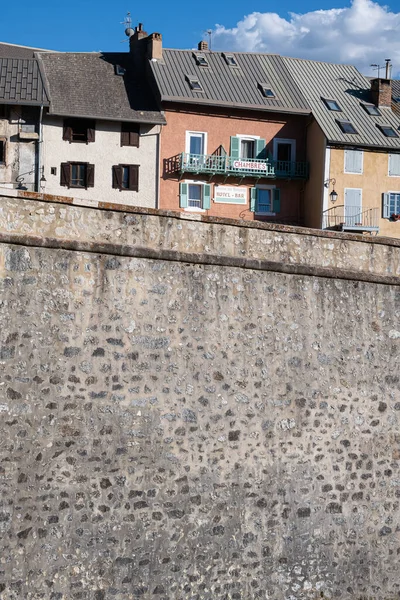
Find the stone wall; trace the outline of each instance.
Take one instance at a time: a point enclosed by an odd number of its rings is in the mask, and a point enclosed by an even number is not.
[[[2,427],[0,441],[0,599],[71,599],[246,600],[252,599],[295,600],[326,598],[393,600],[399,597],[400,398],[397,368],[400,339],[400,289],[394,276],[399,247],[357,240],[354,236],[329,236],[270,227],[182,220],[171,215],[117,213],[4,197],[0,214],[0,407]],[[386,254],[392,256],[389,271],[379,274],[378,262]],[[318,275],[291,273],[301,263]],[[266,250],[267,262],[259,249],[258,263],[249,261],[257,246]],[[362,257],[373,254],[377,262],[365,266]],[[297,249],[303,244],[309,252],[307,261]],[[358,268],[361,278],[345,278]],[[212,264],[220,246],[220,263]],[[179,251],[191,261],[179,260]]]

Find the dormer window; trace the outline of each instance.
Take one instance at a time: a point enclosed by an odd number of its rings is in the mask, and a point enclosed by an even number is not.
[[[338,103],[334,100],[330,99],[322,98],[323,101],[329,110],[341,112],[341,109]]]
[[[358,133],[355,128],[350,121],[338,120],[337,122],[343,133],[350,134],[356,134]]]
[[[364,109],[369,115],[374,116],[381,116],[381,114],[377,107],[375,105],[371,104],[366,104],[362,103],[362,105]]]
[[[275,94],[271,87],[268,84],[264,83],[258,83],[258,86],[262,93],[265,98],[270,99],[275,98]]]
[[[232,67],[237,67],[238,65],[238,64],[234,55],[233,54],[229,54],[223,53],[223,56],[227,64]]]
[[[208,67],[208,62],[206,56],[202,53],[194,53],[194,56],[198,65],[204,67]]]
[[[378,127],[386,137],[395,138],[399,137],[395,130],[391,126],[387,125],[378,125]]]
[[[186,78],[192,90],[198,92],[203,92],[203,89],[199,81],[196,77],[190,76],[186,76]]]

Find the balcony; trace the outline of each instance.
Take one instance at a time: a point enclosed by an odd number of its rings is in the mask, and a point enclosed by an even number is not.
[[[165,168],[167,174],[180,173],[180,174],[189,173],[200,175],[221,175],[226,177],[230,176],[244,178],[246,177],[275,179],[279,178],[292,179],[308,179],[308,162],[275,161],[271,159],[242,159],[234,158],[226,154],[220,154],[202,155],[186,153],[182,153],[166,160]]]
[[[352,206],[338,205],[326,210],[323,214],[323,219],[322,228],[331,230],[342,231],[379,233],[379,208],[362,209],[360,206]]]

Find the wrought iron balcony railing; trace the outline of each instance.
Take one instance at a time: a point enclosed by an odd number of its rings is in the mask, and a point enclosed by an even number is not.
[[[274,161],[270,159],[242,159],[234,158],[228,155],[218,155],[216,154],[206,155],[183,153],[166,160],[166,173],[187,173],[262,178],[273,178],[306,179],[308,176],[308,163],[304,162],[286,161]]]
[[[358,206],[351,206],[339,205],[330,208],[323,213],[323,219],[322,228],[334,230],[362,232],[364,231],[375,232],[379,232],[379,208],[375,208],[363,209]]]

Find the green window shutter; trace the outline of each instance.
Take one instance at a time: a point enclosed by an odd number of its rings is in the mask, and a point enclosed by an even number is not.
[[[180,207],[185,209],[188,205],[188,184],[186,183],[180,183]]]
[[[384,193],[382,194],[383,198],[382,209],[382,214],[383,218],[389,219],[390,217],[389,197],[389,195],[388,193]]]
[[[256,142],[256,157],[260,159],[265,159],[266,157],[266,143],[265,139],[257,139]]]
[[[280,189],[279,188],[275,188],[273,191],[273,212],[276,213],[280,213],[281,209]]]
[[[210,209],[211,205],[211,185],[206,183],[203,187],[203,209],[208,210]]]
[[[240,157],[240,138],[233,136],[231,136],[230,141],[230,155],[232,159],[239,159]]]
[[[250,189],[250,210],[253,212],[255,212],[257,207],[257,188],[254,188],[254,187]]]

